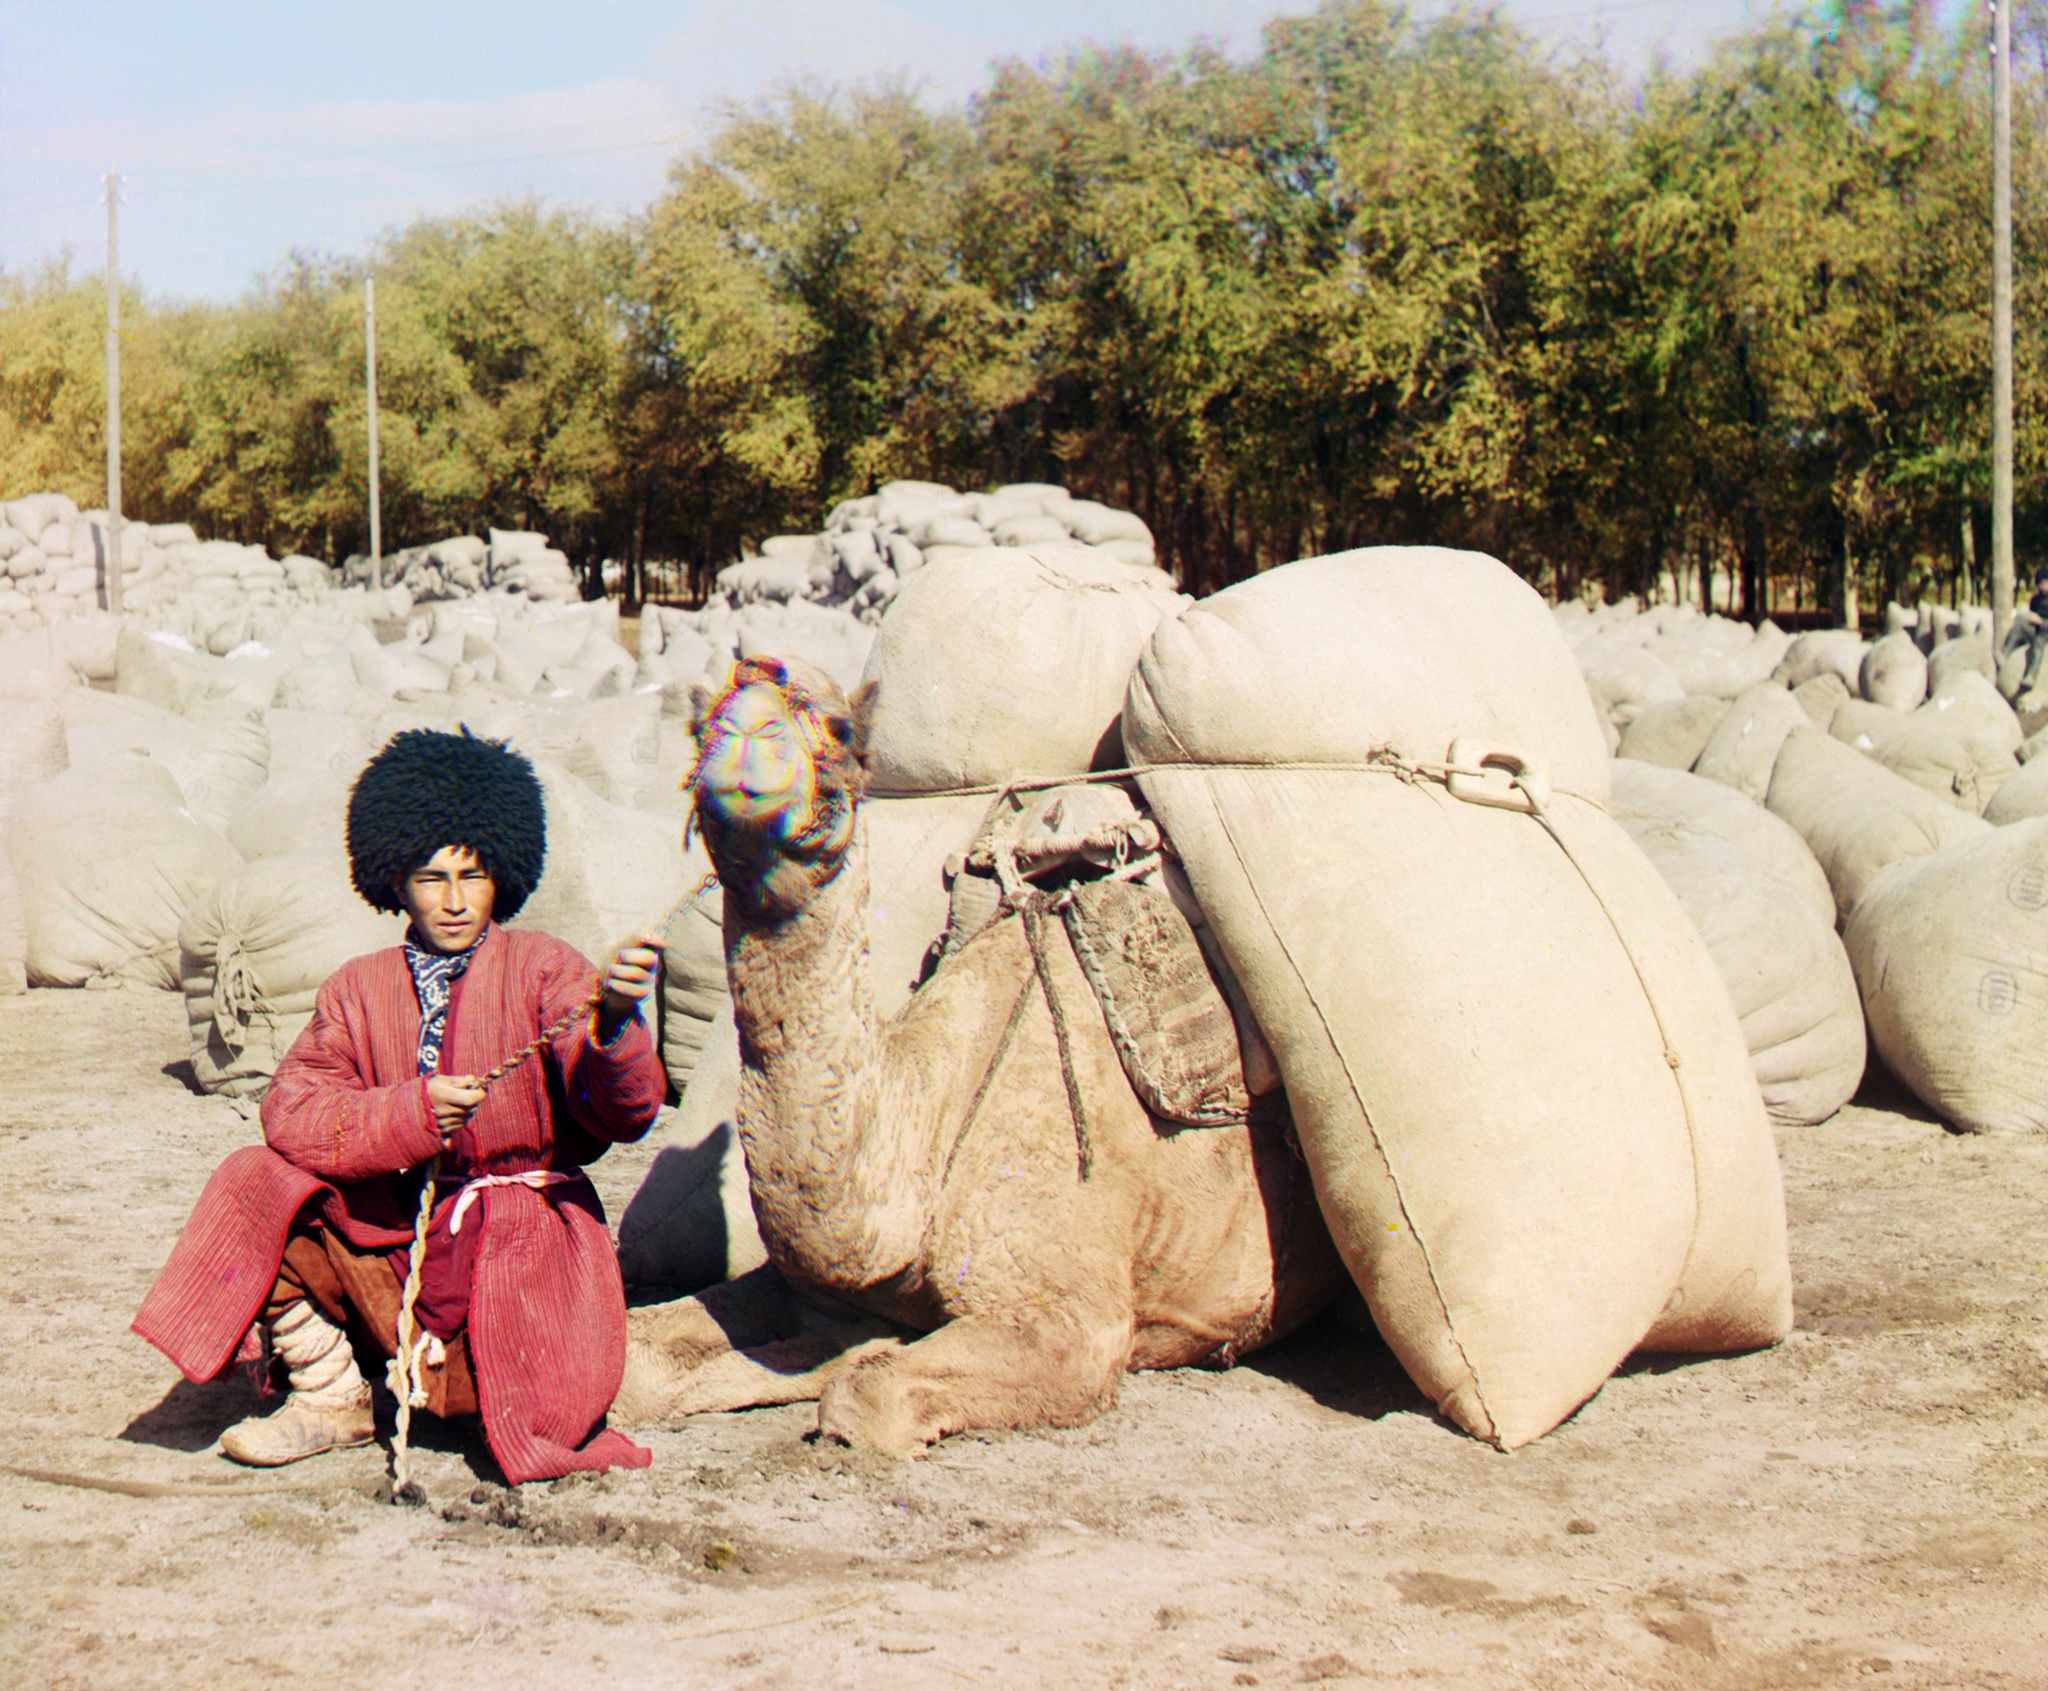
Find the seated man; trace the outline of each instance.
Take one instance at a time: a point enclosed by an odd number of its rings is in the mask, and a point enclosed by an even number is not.
[[[659,941],[649,936],[615,954],[592,1014],[577,1016],[535,1056],[484,1090],[477,1078],[592,998],[598,975],[578,952],[545,934],[503,929],[539,881],[545,849],[543,794],[528,762],[494,741],[414,730],[397,735],[363,771],[351,795],[346,832],[355,887],[373,907],[409,917],[403,944],[347,963],[320,990],[312,1019],[279,1068],[261,1109],[265,1145],[234,1152],[215,1173],[133,1326],[195,1381],[264,1355],[259,1331],[290,1379],[284,1406],[224,1433],[222,1453],[247,1464],[274,1466],[373,1438],[370,1392],[353,1353],[395,1355],[400,1302],[426,1163],[442,1158],[416,1307],[426,1407],[440,1415],[480,1412],[490,1449],[512,1483],[616,1465],[646,1466],[650,1454],[601,1424],[620,1383],[626,1342],[623,1288],[598,1197],[581,1170],[610,1144],[639,1138],[654,1119],[666,1086],[648,1031],[635,1011],[652,990]]]
[[[2016,616],[2008,632],[2005,650],[2010,651],[2025,643],[2028,647],[2028,658],[2019,690],[2023,694],[2034,687],[2048,653],[2048,566],[2036,571],[2033,594],[2026,609]]]

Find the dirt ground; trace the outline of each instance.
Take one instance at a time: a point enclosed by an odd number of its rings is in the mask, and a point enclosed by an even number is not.
[[[40,992],[0,1001],[0,1109],[6,1322],[0,1333],[0,1682],[25,1687],[488,1686],[1210,1686],[1403,1683],[1463,1687],[2048,1686],[2048,1145],[1955,1138],[1889,1091],[1784,1140],[1801,1329],[1778,1351],[1722,1360],[1639,1359],[1550,1438],[1511,1456],[1485,1450],[1434,1417],[1382,1348],[1327,1323],[1233,1370],[1134,1377],[1111,1415],[1080,1431],[957,1438],[902,1466],[815,1443],[809,1406],[703,1418],[651,1437],[652,1470],[506,1491],[477,1437],[431,1423],[419,1463],[432,1505],[410,1511],[377,1501],[385,1452],[366,1448],[265,1477],[232,1468],[209,1447],[255,1400],[242,1381],[192,1388],[126,1326],[213,1164],[256,1127],[181,1081],[182,1012],[175,994]],[[630,1149],[595,1170],[615,1221],[647,1158]]]

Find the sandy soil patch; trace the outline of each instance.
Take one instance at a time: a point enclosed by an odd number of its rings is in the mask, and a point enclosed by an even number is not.
[[[1783,1135],[1801,1330],[1775,1352],[1711,1361],[1641,1358],[1549,1439],[1503,1457],[1437,1421],[1381,1346],[1327,1322],[1234,1370],[1133,1377],[1114,1412],[1081,1431],[958,1438],[900,1466],[815,1443],[809,1406],[706,1417],[652,1436],[652,1470],[506,1490],[476,1436],[430,1423],[418,1461],[433,1507],[408,1511],[377,1502],[384,1452],[347,1452],[265,1478],[233,1468],[208,1448],[255,1400],[244,1382],[188,1386],[126,1326],[213,1164],[256,1127],[181,1080],[183,1010],[168,993],[39,992],[0,1002],[0,1130],[7,1321],[0,1337],[0,1652],[11,1685],[115,1688],[472,1683],[516,1687],[1423,1685],[1484,1688],[2040,1687],[2048,1674],[2048,1144],[1957,1139],[1892,1092],[1875,1090],[1823,1127]],[[594,1170],[615,1222],[649,1155],[629,1148]]]

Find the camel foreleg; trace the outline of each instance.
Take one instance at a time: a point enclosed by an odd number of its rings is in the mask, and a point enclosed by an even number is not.
[[[850,1445],[903,1458],[947,1434],[972,1429],[1083,1425],[1112,1405],[1132,1347],[1131,1315],[1092,1318],[1084,1305],[1047,1299],[1047,1307],[961,1317],[910,1344],[866,1355],[826,1381],[820,1399],[820,1432]]]
[[[694,1414],[813,1400],[836,1371],[876,1352],[896,1347],[901,1330],[877,1318],[838,1319],[801,1300],[772,1265],[768,1265],[691,1297],[628,1311],[628,1356],[611,1417],[620,1426],[673,1422]]]

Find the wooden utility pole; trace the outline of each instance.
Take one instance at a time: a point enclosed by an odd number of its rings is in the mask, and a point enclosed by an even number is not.
[[[105,274],[105,375],[106,499],[108,516],[106,528],[105,609],[117,616],[122,612],[122,548],[120,427],[118,215],[120,176],[111,170],[106,177],[107,228]]]
[[[376,370],[376,348],[373,277],[366,277],[365,298],[367,412],[368,426],[368,491],[370,540],[373,590],[382,588],[381,549],[381,529]]]
[[[2014,460],[2011,122],[2011,0],[2004,4],[1991,0],[1993,27],[1992,125],[1993,129],[1992,422],[1992,482],[1991,585],[1994,620],[1994,650],[2001,650],[2014,616],[2013,493]]]

